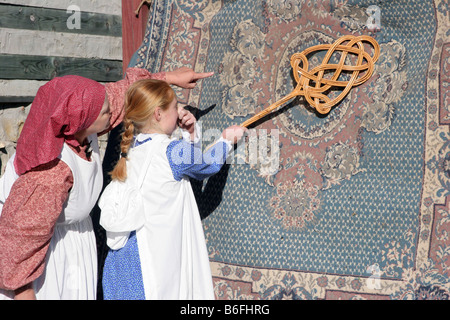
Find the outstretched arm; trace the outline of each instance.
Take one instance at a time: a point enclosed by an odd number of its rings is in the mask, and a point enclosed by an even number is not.
[[[175,179],[179,181],[185,176],[198,180],[202,180],[217,173],[225,163],[228,155],[232,148],[232,145],[237,143],[243,136],[248,129],[237,125],[229,127],[223,131],[221,139],[215,142],[213,146],[202,153],[200,145],[188,142],[185,139],[171,142],[169,145],[166,153]]]
[[[199,80],[210,77],[214,74],[214,72],[198,73],[189,68],[185,67],[180,68],[173,71],[166,72],[166,81],[171,84],[184,88],[188,89],[192,89],[196,86],[196,82]]]
[[[152,74],[148,70],[141,68],[127,68],[124,79],[116,82],[106,84],[105,86],[112,114],[110,122],[110,127],[99,135],[106,133],[119,124],[122,120],[124,115],[124,111],[123,107],[125,94],[129,86],[137,80],[146,79],[151,79],[162,80],[174,85],[190,89],[194,88],[198,80],[212,76],[214,72],[206,73],[196,73],[191,69],[186,67],[182,67],[173,71]]]

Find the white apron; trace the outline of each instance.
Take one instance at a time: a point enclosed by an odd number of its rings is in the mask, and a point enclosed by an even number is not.
[[[97,135],[95,134],[88,137],[91,142],[92,151],[91,161],[86,161],[73,152],[69,146],[64,144],[60,157],[71,169],[74,180],[73,186],[55,227],[46,257],[46,266],[43,274],[32,283],[38,300],[87,300],[96,299],[97,279],[97,253],[95,237],[90,213],[96,203],[103,184],[103,177]],[[8,165],[13,165],[11,160]],[[9,194],[10,184],[7,194]],[[9,292],[8,296],[13,296]]]
[[[167,300],[214,299],[214,293],[211,273],[205,239],[197,204],[188,178],[180,181],[175,180],[166,155],[167,146],[171,141],[167,136],[158,135],[150,141],[131,149],[129,153],[129,160],[127,164],[127,183],[138,184],[139,176],[145,171],[142,167],[148,154],[149,148],[152,148],[152,160],[148,168],[146,177],[142,186],[142,191],[145,218],[142,226],[137,229],[136,233],[144,287],[145,298],[150,300],[159,299]],[[130,230],[116,230],[118,236]],[[102,225],[108,232],[108,225]],[[105,220],[102,213],[101,224]],[[113,233],[107,233],[115,239]]]

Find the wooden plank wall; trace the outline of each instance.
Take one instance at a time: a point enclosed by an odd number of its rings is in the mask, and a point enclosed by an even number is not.
[[[40,86],[54,77],[69,74],[75,74],[87,77],[102,82],[116,81],[122,78],[122,11],[121,0],[101,0],[95,1],[85,0],[0,0],[0,103],[22,103],[31,102]]]

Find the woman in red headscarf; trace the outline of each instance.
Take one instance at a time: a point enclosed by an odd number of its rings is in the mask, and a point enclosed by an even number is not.
[[[102,189],[103,178],[97,136],[107,132],[120,123],[123,117],[123,98],[128,87],[136,80],[148,78],[159,79],[184,88],[193,88],[197,80],[209,77],[213,73],[196,73],[185,67],[171,72],[152,74],[141,68],[128,68],[125,79],[104,86],[92,80],[77,76],[66,76],[53,79],[40,88],[34,100],[17,144],[16,153],[10,160],[0,182],[0,289],[0,296],[19,299],[95,299],[97,284],[97,255],[95,238],[90,214]]]

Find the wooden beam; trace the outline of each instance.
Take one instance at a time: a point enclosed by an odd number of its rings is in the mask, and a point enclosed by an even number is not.
[[[58,76],[71,75],[78,75],[98,81],[105,82],[117,81],[122,79],[122,62],[113,60],[92,59],[64,57],[44,56],[14,55],[6,54],[0,54],[0,79],[17,79],[40,80],[49,80]]]
[[[109,0],[107,1],[101,0],[102,1],[94,0],[33,0],[0,0],[2,2],[14,5],[18,5],[50,8],[66,10],[70,4],[75,4],[80,7],[83,11],[117,15],[121,15],[121,0]]]
[[[58,32],[75,33],[121,37],[122,33],[122,18],[118,15],[112,15],[79,11],[80,22],[79,29],[75,28],[69,28],[67,22],[71,16],[76,13],[71,11],[56,9],[4,4],[0,4],[0,27],[31,30],[52,31]]]
[[[99,58],[109,60],[122,60],[122,37],[115,37],[96,35],[57,32],[32,30],[4,28],[0,28],[0,53],[7,54],[18,54],[45,55],[65,57],[88,58]]]
[[[18,104],[21,106],[31,103],[34,99],[35,96],[0,96],[0,103],[3,105],[0,105],[0,109],[4,109],[8,108],[8,104],[14,104],[14,107],[18,107],[15,105]]]

